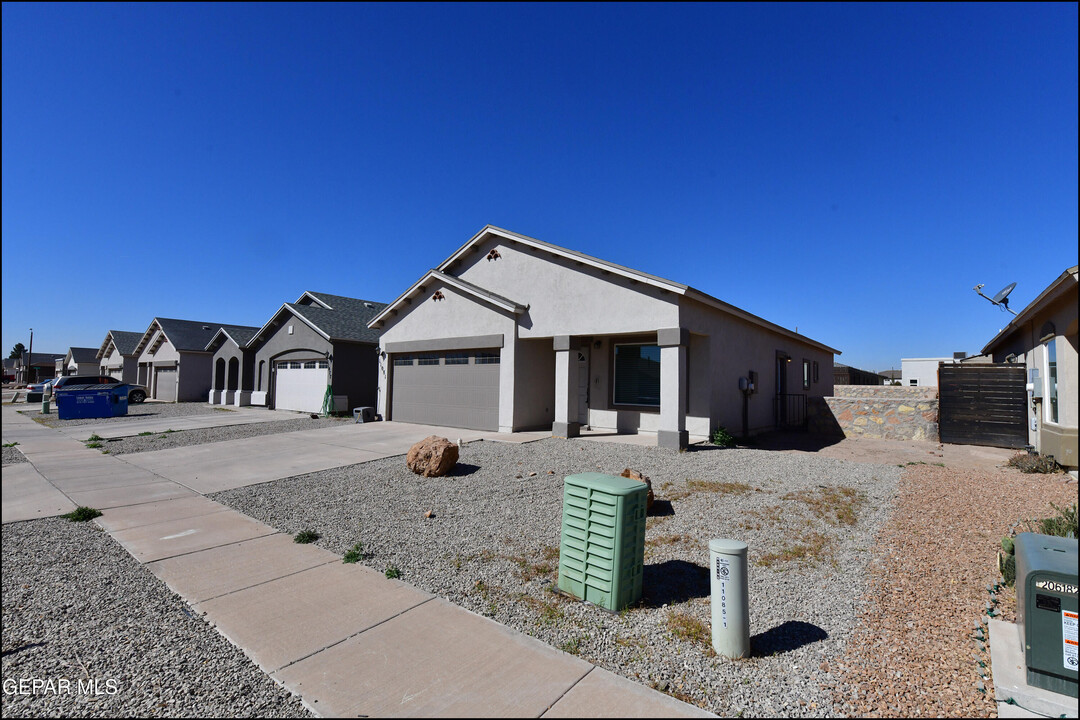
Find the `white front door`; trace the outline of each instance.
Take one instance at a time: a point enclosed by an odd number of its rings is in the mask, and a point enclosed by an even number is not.
[[[310,412],[321,412],[328,383],[328,364],[326,360],[318,361],[310,360],[308,361],[280,361],[275,364],[276,370],[274,406],[277,409]]]

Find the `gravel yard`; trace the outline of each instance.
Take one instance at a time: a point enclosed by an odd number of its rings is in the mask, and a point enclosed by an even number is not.
[[[852,716],[987,717],[997,715],[992,681],[980,678],[978,660],[989,664],[989,654],[974,641],[973,629],[987,611],[988,586],[999,578],[996,560],[1000,540],[1013,522],[1057,515],[1049,503],[1065,506],[1077,501],[1077,483],[1066,475],[1024,474],[1012,468],[960,469],[913,463],[905,467],[892,516],[881,533],[870,571],[869,602],[865,603],[860,625],[838,666],[836,709]],[[1015,622],[1015,591],[1009,587],[999,592],[1003,620]]]
[[[297,698],[278,686],[205,621],[194,616],[188,606],[95,525],[52,518],[4,525],[2,532],[3,675],[5,686],[2,710],[3,717],[310,717]],[[22,679],[52,680],[54,685],[41,687],[37,694],[9,694],[9,682]],[[98,694],[79,693],[79,681]]]
[[[7,465],[28,462],[27,458],[23,454],[18,448],[13,446],[14,447],[2,447],[2,465]]]
[[[293,420],[287,420],[180,431],[170,431],[139,436],[101,440],[102,450],[114,455],[144,452],[171,448],[205,444],[229,440],[328,427],[342,423],[351,423],[353,419],[335,417],[312,419],[306,415],[302,415]]]
[[[453,477],[426,479],[408,472],[401,456],[220,493],[212,498],[289,533],[310,529],[322,534],[319,544],[340,554],[362,542],[365,563],[377,570],[398,567],[403,580],[597,664],[725,716],[834,716],[831,673],[855,628],[875,535],[889,515],[900,472],[896,466],[857,464],[826,458],[742,449],[697,448],[683,453],[628,445],[551,439],[522,445],[482,442],[465,445]],[[643,602],[621,613],[611,614],[552,592],[557,576],[563,476],[592,469],[616,475],[628,466],[651,477],[658,501],[647,523]],[[716,657],[711,650],[707,541],[714,537],[738,538],[749,543],[752,657],[738,662]]]

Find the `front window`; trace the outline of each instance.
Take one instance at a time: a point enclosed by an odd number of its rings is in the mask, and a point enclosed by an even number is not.
[[[803,359],[803,390],[809,390],[811,385],[811,364],[809,360]]]
[[[615,344],[614,349],[614,388],[613,399],[615,404],[641,406],[660,407],[660,349],[658,345],[635,344]]]
[[[1058,392],[1058,376],[1056,356],[1056,338],[1051,338],[1047,344],[1047,388],[1046,392],[1047,398],[1047,421],[1054,423],[1059,423]]]

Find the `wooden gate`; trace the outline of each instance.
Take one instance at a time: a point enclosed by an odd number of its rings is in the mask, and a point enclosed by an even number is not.
[[[942,363],[939,367],[939,420],[940,440],[944,443],[967,444],[1014,448],[1022,448],[1028,445],[1026,377],[1025,367],[1021,365],[955,365]]]

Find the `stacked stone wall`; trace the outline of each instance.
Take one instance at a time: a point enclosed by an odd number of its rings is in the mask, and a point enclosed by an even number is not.
[[[833,395],[808,404],[808,423],[811,431],[822,434],[889,439],[939,441],[938,415],[939,407],[937,388],[885,386],[835,386]]]

